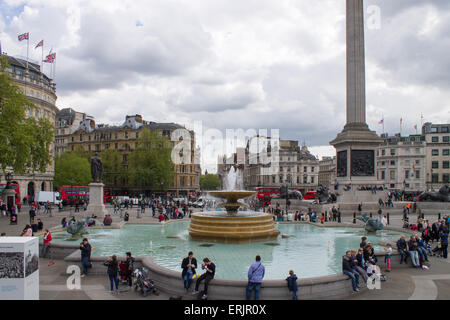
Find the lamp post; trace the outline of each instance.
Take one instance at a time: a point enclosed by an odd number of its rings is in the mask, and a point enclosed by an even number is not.
[[[15,203],[15,192],[11,185],[12,176],[13,175],[9,172],[5,174],[6,185],[5,188],[2,193],[3,197],[3,199],[6,203],[7,207],[7,210],[11,215],[12,211],[12,207]]]

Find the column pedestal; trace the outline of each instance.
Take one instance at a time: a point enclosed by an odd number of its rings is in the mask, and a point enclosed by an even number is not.
[[[108,213],[105,207],[103,199],[104,199],[104,195],[103,188],[104,187],[103,183],[90,183],[89,186],[89,202],[86,213],[89,215],[94,214],[99,217],[103,218]]]

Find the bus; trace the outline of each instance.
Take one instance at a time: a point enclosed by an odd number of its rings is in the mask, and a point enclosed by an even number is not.
[[[11,183],[11,185],[15,192],[16,193],[15,198],[15,202],[16,206],[20,204],[21,199],[20,198],[20,189],[18,184],[16,183]],[[0,183],[0,195],[2,194],[4,189],[5,189],[6,185],[6,183]]]
[[[257,187],[256,189],[257,193],[256,195],[257,199],[261,205],[262,206],[264,207],[271,204],[271,199],[275,196],[279,195],[280,193],[280,187]],[[294,190],[296,190],[301,191],[296,187],[289,187],[289,189]]]
[[[83,202],[87,200],[88,199],[89,187],[87,186],[72,186],[62,185],[60,191],[60,197],[63,204],[64,205],[74,205],[77,201],[79,202]]]

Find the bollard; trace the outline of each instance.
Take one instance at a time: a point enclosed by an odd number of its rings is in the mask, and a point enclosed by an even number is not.
[[[390,215],[391,214],[387,213],[387,223],[389,226],[390,222]]]
[[[438,220],[441,220],[441,213],[439,213],[438,216]]]
[[[341,223],[341,214],[339,211],[338,216],[338,223]]]
[[[422,220],[423,218],[424,220],[425,215],[423,212],[421,215]]]
[[[325,222],[328,222],[328,214],[326,210],[325,213]]]
[[[353,224],[356,224],[356,212],[354,212],[353,215]]]
[[[372,213],[370,211],[370,218],[372,218]]]

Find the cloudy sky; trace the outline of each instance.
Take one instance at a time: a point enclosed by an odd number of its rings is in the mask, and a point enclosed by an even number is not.
[[[26,56],[26,42],[18,42],[16,35],[30,31],[30,59],[40,60],[42,50],[33,47],[44,38],[46,54],[51,48],[57,53],[56,78],[59,108],[70,107],[94,116],[97,123],[121,124],[126,114],[141,114],[147,120],[161,122],[176,122],[192,128],[195,121],[201,121],[204,136],[225,135],[225,129],[280,129],[280,138],[305,141],[315,155],[331,155],[335,152],[328,144],[345,125],[345,0],[328,0],[107,0],[0,0],[0,38],[3,51],[15,56]],[[450,124],[450,0],[366,0],[366,35],[367,121],[371,129],[381,133],[383,127],[378,124],[384,115],[386,133],[394,134],[400,131],[400,118],[403,118],[402,134],[415,134],[414,125],[420,126],[422,112],[425,121]],[[203,170],[215,171],[214,151],[202,152]],[[43,71],[50,73],[48,64]]]

